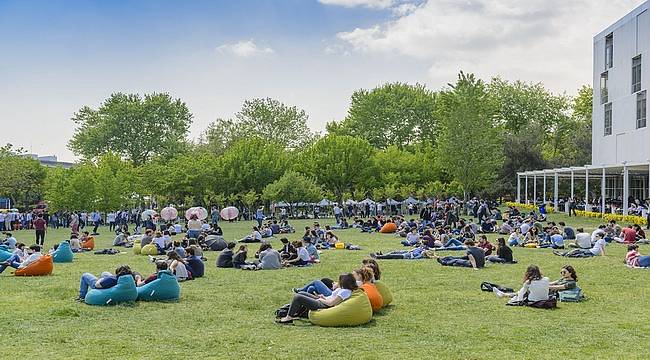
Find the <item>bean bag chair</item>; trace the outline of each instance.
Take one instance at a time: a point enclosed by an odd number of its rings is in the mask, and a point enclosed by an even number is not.
[[[134,279],[131,275],[119,276],[116,286],[106,289],[91,289],[87,294],[85,298],[85,303],[91,305],[114,305],[126,302],[134,302],[138,297],[138,293]]]
[[[158,249],[155,244],[151,243],[146,245],[141,248],[140,253],[142,255],[151,255],[153,256],[158,255]]]
[[[397,230],[397,225],[394,223],[390,222],[383,225],[379,232],[382,233],[395,233]]]
[[[537,248],[538,244],[539,243],[528,243],[523,245],[525,246],[523,247],[528,248]]]
[[[0,262],[3,262],[10,258],[12,255],[12,253],[7,249],[9,248],[1,244],[0,249]]]
[[[63,240],[59,245],[56,251],[52,255],[54,263],[62,263],[73,262],[74,255],[71,249],[69,242]]]
[[[365,324],[371,321],[372,317],[372,307],[367,295],[361,290],[355,290],[351,297],[338,305],[331,308],[314,311],[310,311],[308,315],[310,321],[314,324],[319,326],[330,327],[355,326]]]
[[[87,238],[87,240],[81,243],[81,248],[85,250],[93,250],[95,246],[95,241],[94,237],[91,236]]]
[[[17,269],[14,274],[17,276],[38,276],[51,275],[53,268],[53,260],[52,255],[48,254],[41,257],[35,262],[22,269]]]
[[[168,270],[158,271],[158,278],[155,280],[143,286],[137,288],[137,301],[168,301],[179,300],[180,296],[180,286],[175,276]]]
[[[335,248],[338,249],[345,249],[345,243],[341,242],[337,242],[336,244],[335,242]]]
[[[373,312],[379,311],[384,306],[384,302],[382,297],[375,285],[371,284],[363,284],[361,287],[368,297],[370,301]]]
[[[142,248],[141,244],[141,240],[140,239],[136,239],[134,240],[133,249],[133,254],[138,255],[142,254],[141,253],[141,248]]]
[[[393,300],[393,296],[391,291],[383,281],[376,281],[374,284],[381,295],[383,300],[383,305],[386,306],[390,304]]]

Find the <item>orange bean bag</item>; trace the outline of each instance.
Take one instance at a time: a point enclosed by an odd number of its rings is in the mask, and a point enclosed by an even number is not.
[[[91,236],[87,238],[87,240],[81,243],[81,248],[85,250],[93,250],[95,246],[95,244],[94,237]]]
[[[47,254],[41,257],[35,262],[31,264],[24,268],[17,269],[14,274],[16,276],[36,276],[51,275],[53,268],[53,260],[52,255]]]
[[[366,283],[361,285],[361,289],[365,292],[368,297],[370,301],[373,312],[379,311],[383,306],[383,298],[374,284]]]
[[[396,223],[390,222],[383,225],[379,232],[382,233],[395,233],[397,230],[397,225],[395,224]]]

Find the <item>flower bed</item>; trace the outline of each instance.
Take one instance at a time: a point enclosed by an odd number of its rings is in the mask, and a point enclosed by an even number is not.
[[[512,206],[528,211],[539,211],[539,207],[537,205],[533,204],[525,204],[514,202],[505,202],[504,204],[509,207]],[[554,213],[555,209],[551,206],[547,205],[546,208],[546,212],[547,214]]]
[[[621,223],[628,224],[628,223],[635,224],[642,226],[647,224],[647,219],[643,217],[634,215],[627,215],[627,216],[616,214],[607,213],[603,214],[599,212],[576,210],[576,214],[579,216],[594,218],[604,219],[606,221],[614,220]],[[528,211],[536,210],[537,211],[539,210],[538,206],[533,204],[524,204],[513,202],[505,202],[504,204],[507,206],[512,206]],[[551,205],[546,207],[547,213],[553,213],[555,209]]]

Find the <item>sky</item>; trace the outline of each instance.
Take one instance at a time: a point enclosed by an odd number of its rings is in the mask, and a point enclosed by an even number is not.
[[[424,84],[436,91],[455,81],[459,70],[474,73],[487,81],[495,75],[505,79],[540,82],[556,93],[575,94],[580,86],[592,83],[592,37],[643,2],[639,0],[241,0],[181,1],[159,0],[0,0],[0,144],[10,143],[41,155],[55,155],[64,162],[77,160],[66,144],[74,132],[73,114],[85,105],[95,108],[113,92],[141,93],[166,92],[185,101],[194,117],[189,138],[196,139],[212,120],[232,117],[247,98],[270,97],[305,110],[310,116],[308,124],[314,131],[323,131],[327,122],[345,118],[352,92],[361,88],[369,89],[394,81]]]

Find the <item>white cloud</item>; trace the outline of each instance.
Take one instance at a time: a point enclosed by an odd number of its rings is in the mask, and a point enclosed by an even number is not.
[[[404,3],[393,8],[396,18],[386,22],[338,33],[337,38],[355,52],[392,56],[402,56],[430,64],[428,77],[441,85],[454,80],[458,70],[474,72],[483,77],[501,75],[506,78],[550,83],[557,89],[570,90],[575,88],[575,84],[590,78],[592,36],[644,1],[640,0],[527,0],[430,0],[419,5]]]
[[[347,7],[349,8],[361,6],[369,8],[380,9],[385,9],[390,7],[394,4],[394,0],[317,0],[321,3],[325,5],[333,5]]]
[[[255,56],[274,53],[274,50],[268,47],[258,47],[253,40],[243,41],[243,40],[236,43],[226,44],[221,45],[216,48],[217,52],[227,54],[231,54],[238,57],[247,58],[253,57]]]

